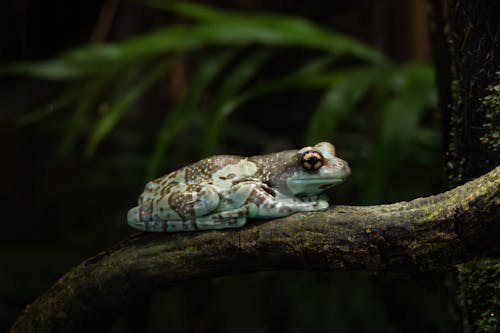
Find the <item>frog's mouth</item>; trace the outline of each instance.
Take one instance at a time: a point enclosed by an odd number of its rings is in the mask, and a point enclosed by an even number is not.
[[[288,180],[288,184],[299,185],[316,185],[320,186],[325,185],[331,186],[336,185],[343,182],[344,181],[346,177],[329,177],[327,178],[293,178]]]
[[[313,194],[321,192],[327,189],[343,182],[348,175],[338,175],[340,176],[324,177],[319,177],[317,178],[313,177],[301,178],[303,177],[295,178],[291,178],[287,180],[287,185],[292,193],[297,194],[301,193],[306,194]]]
[[[286,182],[287,187],[294,195],[298,194],[313,195],[318,194],[329,188],[341,183],[349,176],[351,172],[347,162],[333,156],[329,161],[329,164],[322,167],[314,173],[308,172],[297,172],[289,176]]]

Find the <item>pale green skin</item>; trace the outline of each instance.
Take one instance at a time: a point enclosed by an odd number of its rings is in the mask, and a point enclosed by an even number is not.
[[[326,196],[321,195],[325,190],[344,181],[350,172],[347,162],[335,156],[335,147],[327,142],[322,142],[312,147],[305,147],[299,150],[291,150],[265,155],[249,157],[222,155],[210,157],[180,169],[148,183],[139,199],[137,206],[128,211],[128,224],[132,227],[143,231],[170,232],[232,228],[244,226],[248,218],[272,218],[286,216],[297,212],[325,210],[329,206]],[[314,150],[323,155],[323,164],[318,170],[308,171],[303,167],[300,158],[304,152]]]

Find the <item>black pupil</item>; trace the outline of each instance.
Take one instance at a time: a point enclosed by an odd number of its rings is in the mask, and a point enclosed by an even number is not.
[[[312,166],[316,165],[317,162],[320,161],[317,157],[313,155],[313,156],[308,157],[306,161],[312,165]]]
[[[322,157],[317,155],[319,154],[315,152],[307,152],[302,156],[302,160],[303,166],[306,170],[317,170],[322,164]]]

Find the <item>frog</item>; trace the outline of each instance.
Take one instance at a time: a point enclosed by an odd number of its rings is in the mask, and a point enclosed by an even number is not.
[[[330,206],[325,191],[343,182],[351,173],[348,163],[336,155],[336,147],[330,142],[321,142],[313,146],[308,146],[298,149],[248,157],[233,155],[217,155],[206,158],[148,182],[138,200],[137,206],[130,209],[127,215],[128,225],[138,230],[152,232],[172,232],[235,228],[243,227],[249,219],[266,219],[283,217],[300,212],[312,212],[325,210]]]

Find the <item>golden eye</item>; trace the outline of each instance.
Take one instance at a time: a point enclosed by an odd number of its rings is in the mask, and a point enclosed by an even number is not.
[[[305,152],[301,155],[301,163],[304,169],[308,171],[315,171],[319,169],[323,164],[323,157],[318,151],[314,150],[310,150]]]

